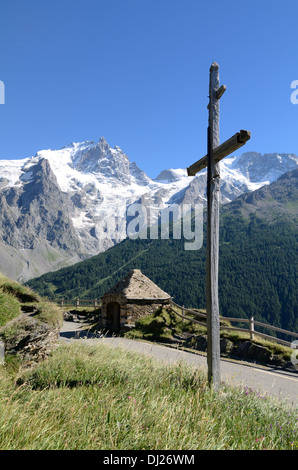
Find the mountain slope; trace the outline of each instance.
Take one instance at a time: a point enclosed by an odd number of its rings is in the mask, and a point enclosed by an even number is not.
[[[163,171],[154,179],[149,177],[118,147],[111,148],[103,137],[97,142],[73,143],[58,150],[42,150],[33,157],[24,160],[0,161],[0,253],[2,257],[1,270],[11,278],[24,281],[28,279],[97,254],[118,243],[126,237],[125,228],[127,206],[139,202],[147,207],[156,206],[160,211],[174,204],[206,204],[206,170],[195,177],[188,177],[185,169],[168,169]],[[230,202],[243,193],[257,189],[275,180],[288,169],[297,168],[298,156],[291,154],[277,154],[263,155],[253,152],[234,157],[228,158],[221,162],[221,203]],[[124,233],[118,230],[119,220],[124,222]]]
[[[298,170],[289,172],[267,187],[242,196],[221,208],[220,225],[220,251],[219,284],[220,312],[224,315],[238,317],[247,317],[254,315],[256,319],[294,331],[298,329],[297,292],[296,285],[298,258],[297,236],[298,216],[297,200],[298,192]],[[164,290],[173,296],[177,303],[190,307],[205,307],[205,245],[199,251],[184,251],[184,240],[132,240],[128,239],[100,254],[73,266],[29,281],[29,285],[41,294],[53,298],[74,298],[78,296],[82,298],[98,298],[124,276],[131,269],[138,268]]]
[[[71,222],[71,216],[74,206],[67,194],[62,192],[58,186],[57,179],[50,167],[48,160],[42,158],[38,160],[19,176],[21,183],[3,188],[0,195],[0,239],[1,269],[4,273],[14,279],[20,278],[26,279],[28,274],[37,275],[48,270],[51,265],[54,269],[61,267],[60,253],[64,252],[64,260],[69,259],[70,264],[85,258],[84,253],[85,249]]]

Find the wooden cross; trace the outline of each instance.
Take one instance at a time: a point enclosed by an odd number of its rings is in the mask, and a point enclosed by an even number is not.
[[[220,179],[220,172],[219,161],[244,145],[250,138],[250,131],[241,130],[219,146],[219,100],[226,90],[226,85],[219,86],[219,65],[214,61],[210,68],[209,87],[209,103],[208,107],[209,113],[208,138],[207,154],[201,159],[187,168],[188,176],[193,176],[202,169],[207,167],[207,243],[206,272],[207,338],[208,342],[207,351],[208,377],[209,385],[213,385],[217,389],[221,383],[220,369],[220,329],[219,314],[218,291],[218,265],[219,243],[219,201]]]

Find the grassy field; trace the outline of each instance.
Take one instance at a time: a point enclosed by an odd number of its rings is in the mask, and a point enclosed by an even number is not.
[[[294,411],[283,407],[272,399],[260,396],[252,390],[245,388],[233,389],[224,383],[218,392],[208,389],[204,372],[179,365],[169,367],[134,353],[110,348],[104,345],[88,347],[80,344],[59,346],[50,358],[33,369],[16,374],[0,367],[0,449],[49,449],[156,450],[267,449],[283,450],[298,449],[297,430],[297,415]]]
[[[169,367],[137,354],[119,349],[112,349],[104,345],[88,346],[78,343],[70,345],[61,345],[53,351],[50,357],[29,369],[21,369],[21,359],[9,358],[4,366],[0,364],[0,450],[60,450],[64,449],[135,450],[209,450],[221,449],[250,450],[256,449],[281,450],[298,450],[296,411],[282,406],[278,402],[263,396],[248,388],[233,388],[224,383],[218,392],[208,388],[204,371],[178,365]],[[18,334],[19,322],[9,323],[24,312],[33,312],[34,318],[54,326],[62,325],[62,308],[45,301],[28,288],[0,276],[0,331],[4,339]],[[166,341],[184,333],[204,334],[204,328],[185,322],[164,311],[141,320],[133,334],[141,339]]]

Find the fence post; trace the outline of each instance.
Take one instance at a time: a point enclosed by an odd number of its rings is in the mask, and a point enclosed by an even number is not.
[[[80,304],[79,298],[77,298],[76,301],[76,308],[78,308]]]
[[[65,306],[64,305],[64,299],[61,299],[61,307]]]
[[[5,364],[5,345],[3,341],[1,339],[0,342],[0,364],[3,365]]]
[[[185,312],[184,311],[184,306],[183,304],[182,311],[182,318],[183,316],[182,322],[184,323],[185,320],[184,319]]]
[[[254,319],[253,315],[250,319],[250,339],[253,340],[254,338]]]
[[[98,299],[95,299],[94,303],[94,307],[97,307],[98,305]]]

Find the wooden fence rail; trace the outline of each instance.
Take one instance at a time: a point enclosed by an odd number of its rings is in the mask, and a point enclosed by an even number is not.
[[[221,317],[226,321],[240,323],[248,323],[250,328],[243,328],[231,327],[223,325],[219,325],[221,330],[227,330],[243,332],[248,331],[250,335],[250,339],[254,339],[255,335],[271,340],[292,348],[294,344],[276,337],[271,336],[267,334],[256,331],[254,326],[257,326],[281,333],[290,336],[294,338],[298,338],[298,334],[287,330],[272,326],[268,324],[254,320],[254,317],[250,317],[249,319],[228,317]],[[183,319],[183,321],[189,321],[206,327],[206,321],[205,323],[185,315],[185,313],[189,313],[192,315],[206,319],[208,317],[205,313],[191,309],[186,308],[177,304],[171,300],[171,308],[173,312]],[[77,308],[81,306],[91,306],[96,308],[100,305],[98,299],[81,299],[77,298],[72,300],[58,299],[54,301],[62,306],[74,306]],[[181,314],[177,309],[181,310]],[[298,348],[298,343],[295,347]],[[177,308],[173,308],[174,305]]]
[[[179,316],[184,320],[186,320],[194,323],[199,324],[206,327],[206,323],[201,322],[192,318],[190,318],[184,315],[183,313],[181,314],[178,312],[172,307],[171,306],[172,311]]]
[[[255,330],[255,326],[259,326],[274,331],[296,338],[298,338],[298,333],[296,333],[254,320],[254,317],[250,317],[249,319],[228,317],[222,317],[223,319],[231,322],[242,323],[249,323],[249,328],[247,329],[243,328],[231,327],[223,325],[219,325],[221,330],[230,330],[243,332],[248,331],[250,335],[250,339],[253,340],[255,335],[271,340],[292,348],[294,343],[289,342],[269,335],[264,333],[259,332]],[[171,302],[171,307],[172,311],[185,320],[199,324],[206,327],[206,323],[200,322],[192,318],[185,316],[185,312],[189,312],[193,315],[199,316],[207,319],[207,315],[201,312],[198,312],[194,310],[179,306],[179,305],[172,301]],[[179,313],[172,305],[173,305],[182,311]],[[298,344],[294,346],[298,349]]]
[[[99,305],[98,299],[81,299],[77,298],[71,300],[59,299],[53,301],[63,307],[64,306],[74,306],[77,308],[81,306],[92,306],[96,309]]]

